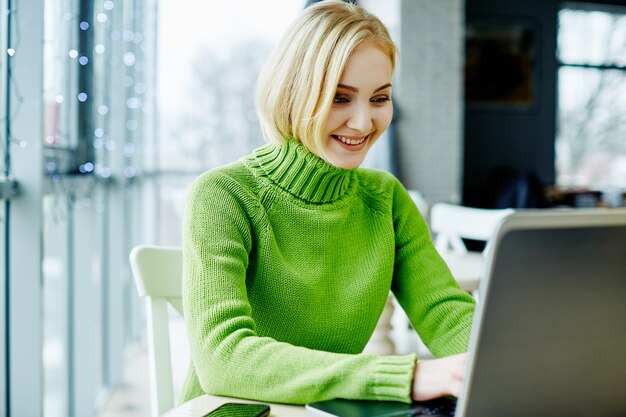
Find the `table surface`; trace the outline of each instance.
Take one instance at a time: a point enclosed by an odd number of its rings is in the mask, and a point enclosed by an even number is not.
[[[203,395],[182,404],[166,413],[163,417],[202,417],[221,405],[228,402],[249,403],[260,403],[256,401],[209,395]],[[261,402],[270,405],[270,417],[301,417],[310,416],[306,411],[304,406],[290,405]]]

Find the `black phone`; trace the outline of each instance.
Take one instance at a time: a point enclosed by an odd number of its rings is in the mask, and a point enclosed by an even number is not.
[[[266,404],[236,403],[226,403],[206,414],[204,417],[265,417],[269,415],[270,411],[270,406]]]

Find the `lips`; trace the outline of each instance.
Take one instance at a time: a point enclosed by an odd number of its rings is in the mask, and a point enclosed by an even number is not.
[[[354,136],[334,135],[330,135],[334,140],[345,148],[353,150],[357,150],[362,148],[372,134],[370,134],[363,136]]]
[[[367,136],[358,137],[350,136],[335,135],[331,135],[333,138],[347,145],[356,146],[357,146],[363,143],[367,137]]]

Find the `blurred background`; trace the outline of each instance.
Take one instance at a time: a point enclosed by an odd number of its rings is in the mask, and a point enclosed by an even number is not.
[[[183,205],[189,184],[200,172],[235,160],[264,143],[252,100],[258,71],[292,20],[311,0],[242,0],[235,2],[190,0],[0,0],[0,329],[0,417],[148,415],[148,388],[136,379],[146,376],[143,303],[136,295],[128,263],[128,252],[139,243],[180,246]],[[367,158],[366,165],[394,172],[409,189],[418,190],[429,205],[443,201],[483,208],[608,207],[623,206],[626,183],[626,1],[561,2],[552,0],[363,0],[358,2],[379,16],[389,28],[401,51],[394,81],[395,118],[392,127]],[[183,352],[177,362],[186,362]]]

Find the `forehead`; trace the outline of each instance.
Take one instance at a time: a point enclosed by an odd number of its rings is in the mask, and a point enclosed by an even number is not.
[[[360,84],[361,87],[372,86],[376,88],[386,83],[390,83],[392,75],[392,67],[391,60],[388,55],[379,48],[370,44],[366,44],[352,53],[347,62],[339,81],[339,83],[360,87],[352,84]]]

